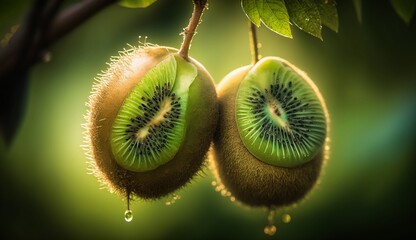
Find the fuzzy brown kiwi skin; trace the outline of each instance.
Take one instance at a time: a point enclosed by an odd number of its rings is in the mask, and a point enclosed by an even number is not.
[[[254,207],[266,207],[270,208],[290,205],[299,201],[311,190],[316,183],[320,175],[322,167],[328,156],[328,152],[326,146],[330,139],[327,137],[324,145],[319,153],[310,161],[300,166],[292,168],[277,167],[265,163],[259,160],[250,153],[245,147],[241,139],[236,125],[235,112],[235,100],[240,83],[251,68],[251,66],[246,66],[235,70],[226,76],[217,87],[220,114],[218,124],[217,130],[214,137],[213,156],[213,163],[216,177],[238,201]],[[284,60],[280,59],[285,65],[290,67],[309,81],[312,82],[305,74],[294,66]],[[329,130],[328,126],[329,122],[328,112],[321,96],[318,92],[321,103],[323,107],[327,125],[327,135]]]
[[[174,158],[165,164],[151,171],[145,172],[135,172],[124,169],[117,164],[111,151],[110,136],[112,125],[123,102],[132,89],[146,73],[150,69],[171,54],[175,54],[178,50],[165,47],[148,47],[140,49],[135,56],[137,65],[130,74],[124,67],[118,66],[108,72],[113,71],[105,81],[97,85],[89,101],[90,111],[87,117],[87,142],[93,171],[104,185],[106,185],[109,189],[122,195],[133,194],[143,199],[158,199],[171,193],[188,183],[195,174],[201,168],[215,131],[218,117],[218,107],[214,81],[205,68],[192,58],[187,59],[197,67],[198,74],[191,87],[199,90],[197,96],[201,96],[202,106],[192,107],[193,101],[189,101],[188,109],[195,109],[193,113],[188,111],[186,121],[188,125],[183,143]],[[120,75],[127,74],[126,80],[121,80]]]

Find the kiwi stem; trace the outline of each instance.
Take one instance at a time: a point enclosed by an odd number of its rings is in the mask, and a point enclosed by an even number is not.
[[[250,45],[250,49],[252,60],[252,64],[253,64],[257,63],[259,59],[259,55],[258,44],[256,28],[255,24],[248,20],[249,34]]]
[[[200,22],[207,0],[193,0],[194,5],[193,12],[188,25],[184,30],[183,34],[184,36],[183,42],[179,51],[179,55],[185,59],[188,59],[188,54],[192,39],[195,33],[196,29]]]

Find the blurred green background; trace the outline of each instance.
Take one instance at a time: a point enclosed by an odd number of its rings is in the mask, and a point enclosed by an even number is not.
[[[1,191],[1,225],[0,238],[5,239],[194,239],[323,239],[399,237],[409,233],[414,236],[416,189],[414,183],[416,165],[413,153],[416,136],[416,19],[407,25],[396,15],[388,1],[363,1],[363,19],[361,25],[357,19],[352,1],[338,1],[340,23],[339,34],[324,28],[323,42],[293,27],[294,39],[287,39],[273,33],[263,26],[258,30],[262,56],[273,55],[283,57],[307,72],[319,87],[326,100],[331,116],[331,155],[320,182],[308,199],[294,208],[280,209],[276,215],[277,233],[273,238],[263,234],[267,213],[261,209],[251,209],[235,204],[215,191],[211,184],[214,178],[207,168],[187,187],[177,192],[182,198],[171,206],[164,205],[170,198],[153,202],[135,201],[132,205],[134,220],[129,223],[124,222],[125,201],[101,188],[94,176],[87,174],[87,160],[81,147],[83,143],[82,128],[85,106],[95,75],[106,68],[106,62],[129,44],[137,45],[140,36],[148,36],[147,41],[161,45],[179,47],[182,40],[179,34],[186,25],[192,10],[191,1],[174,1],[160,0],[147,9],[127,9],[115,5],[104,10],[51,47],[52,61],[32,68],[25,118],[12,146],[8,149],[0,143]],[[211,0],[189,54],[204,64],[217,83],[229,72],[250,62],[246,17],[237,1]],[[16,1],[12,3],[2,2],[0,28],[2,36],[20,19],[28,2]],[[284,213],[290,213],[293,220],[288,224],[282,223],[280,216]]]

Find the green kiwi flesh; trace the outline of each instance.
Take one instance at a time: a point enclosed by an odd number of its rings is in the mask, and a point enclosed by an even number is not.
[[[164,164],[172,159],[177,152],[184,139],[186,122],[185,119],[189,88],[197,74],[196,67],[182,59],[178,56],[170,55],[145,74],[141,80],[132,90],[124,101],[114,122],[111,139],[112,151],[118,164],[124,168],[132,171],[143,172],[155,169],[159,166]]]
[[[319,100],[315,91],[304,79],[291,68],[284,65],[281,61],[271,57],[261,59],[247,74],[241,82],[239,88],[236,99],[236,116],[237,126],[242,140],[246,148],[258,159],[274,166],[287,167],[297,166],[311,160],[317,153],[325,140],[326,128],[325,116]]]
[[[217,130],[214,137],[213,156],[212,160],[216,177],[238,201],[251,206],[276,207],[290,205],[303,199],[316,183],[320,175],[323,164],[328,157],[329,141],[328,135],[329,129],[329,118],[325,103],[322,96],[315,85],[306,74],[285,60],[275,57],[266,57],[253,66],[248,66],[237,69],[226,76],[217,87],[220,115]],[[239,131],[237,117],[238,104],[236,101],[245,81],[250,78],[255,80],[256,76],[250,74],[255,73],[259,74],[258,80],[263,80],[262,72],[258,70],[263,67],[267,71],[276,71],[276,68],[285,68],[284,71],[291,71],[289,75],[296,74],[296,81],[301,81],[312,89],[315,95],[324,116],[325,128],[324,140],[317,149],[310,153],[310,157],[302,163],[288,167],[270,163],[255,156],[246,146]],[[257,64],[266,62],[271,64],[264,65],[259,68]],[[249,83],[255,85],[258,83]]]
[[[218,115],[217,97],[213,80],[209,74],[201,64],[192,59],[186,60],[179,56],[176,49],[161,47],[146,46],[139,48],[134,47],[113,60],[106,72],[98,77],[98,81],[93,87],[93,91],[88,103],[89,111],[86,117],[86,142],[92,170],[99,180],[111,190],[123,195],[127,193],[136,195],[144,199],[156,199],[167,195],[188,183],[195,174],[202,166],[216,127]]]

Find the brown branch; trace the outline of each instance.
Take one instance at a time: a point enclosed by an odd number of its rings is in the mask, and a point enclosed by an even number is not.
[[[40,55],[45,49],[85,21],[98,12],[116,1],[117,0],[86,0],[76,4],[66,9],[55,17],[57,11],[62,1],[56,0],[49,1],[49,4],[45,4],[46,0],[36,0],[29,12],[28,16],[25,21],[6,46],[0,49],[0,81],[3,81],[4,76],[10,75],[11,72],[24,68],[28,69],[40,60]]]
[[[40,16],[35,30],[35,34],[31,43],[27,48],[28,49],[26,58],[22,59],[23,61],[23,66],[31,66],[32,62],[39,60],[43,54],[43,40],[44,42],[46,32],[49,30],[50,26],[54,19],[63,1],[64,0],[51,0],[47,5],[46,3],[44,8],[43,15]]]
[[[32,5],[24,21],[9,41],[5,47],[0,48],[0,88],[2,92],[0,95],[0,108],[3,112],[0,115],[0,133],[4,138],[6,145],[10,144],[20,124],[25,108],[25,99],[28,86],[28,77],[32,66],[41,60],[48,47],[102,9],[117,1],[115,0],[85,0],[70,7],[58,14],[59,7],[64,0],[34,0]]]
[[[24,21],[5,47],[0,48],[0,76],[6,73],[8,69],[12,69],[21,64],[22,60],[25,56],[25,50],[27,50],[34,40],[39,19],[41,18],[41,14],[45,5],[45,0],[35,0],[32,5],[26,16]]]
[[[196,29],[200,22],[207,0],[194,0],[194,7],[193,12],[188,25],[185,29],[184,32],[184,37],[183,42],[179,51],[179,55],[183,57],[184,59],[188,59],[188,54],[192,39],[195,33]]]
[[[106,7],[117,1],[115,0],[88,0],[75,4],[67,9],[58,16],[57,16],[46,35],[45,44],[48,45],[54,42],[77,27],[82,23]]]

